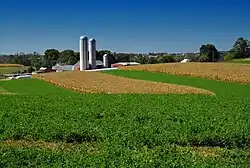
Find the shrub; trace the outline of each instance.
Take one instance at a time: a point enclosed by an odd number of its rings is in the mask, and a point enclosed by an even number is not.
[[[230,54],[225,56],[224,55],[224,60],[227,61],[229,61],[233,59],[232,55]]]

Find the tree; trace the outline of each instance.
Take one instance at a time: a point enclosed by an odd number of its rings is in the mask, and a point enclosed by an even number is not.
[[[154,57],[149,57],[148,64],[157,64],[158,62],[158,60]]]
[[[60,53],[60,57],[58,58],[57,63],[70,65],[74,65],[79,59],[73,50],[65,50]]]
[[[198,59],[199,62],[208,62],[209,60],[209,58],[207,54],[203,54],[199,56]]]
[[[220,55],[218,51],[214,45],[210,44],[205,44],[207,45],[202,45],[200,48],[200,55],[204,58],[202,59],[203,61],[205,57],[207,57],[206,60],[206,62],[212,61],[213,62],[218,61],[220,59]]]
[[[225,61],[229,61],[233,59],[233,58],[232,54],[229,54],[225,56],[224,55],[224,59]]]
[[[231,51],[233,58],[245,58],[250,56],[249,53],[250,48],[250,44],[248,40],[243,38],[244,37],[239,37],[235,42],[233,46],[233,49]]]
[[[149,57],[145,56],[144,57],[141,53],[140,55],[137,55],[135,61],[141,64],[147,64],[147,63],[149,59]]]
[[[29,66],[27,70],[28,73],[31,73],[36,70],[31,66]]]
[[[199,55],[195,54],[188,54],[183,57],[186,59],[188,59],[194,62],[200,61],[199,60],[200,55],[198,54]]]
[[[158,56],[157,59],[159,63],[167,63],[174,62],[175,61],[173,57],[174,56],[168,55],[164,55],[166,56]]]
[[[96,59],[98,60],[102,60],[103,62],[103,55],[107,54],[110,55],[112,54],[112,52],[108,50],[99,50],[101,51],[97,51],[96,54]]]
[[[31,66],[35,68],[35,70],[39,70],[42,65],[41,56],[37,55],[31,55],[29,61],[30,59],[31,65]]]
[[[56,64],[58,59],[59,59],[60,53],[58,50],[54,49],[47,49],[44,54],[45,54],[44,57],[44,62],[43,66],[44,65],[49,68],[50,68]]]

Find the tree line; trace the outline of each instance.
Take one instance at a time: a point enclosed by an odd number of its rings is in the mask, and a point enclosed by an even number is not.
[[[108,53],[109,64],[120,62],[137,62],[141,64],[155,64],[160,63],[179,62],[185,58],[195,62],[215,62],[225,60],[229,60],[237,58],[245,58],[250,57],[250,41],[240,36],[235,42],[231,50],[227,51],[218,51],[214,44],[209,44],[201,45],[199,53],[174,54],[162,53],[134,54],[136,53],[119,53],[113,52],[109,50],[103,50],[97,51],[96,55],[97,59],[103,61],[103,55]],[[51,68],[53,66],[57,63],[64,65],[72,65],[78,62],[80,58],[80,53],[72,50],[64,50],[60,52],[56,49],[47,49],[43,55],[36,53],[37,52],[27,54],[21,53],[10,55],[6,55],[0,56],[0,63],[21,64],[25,66],[29,66],[31,70],[33,69],[37,70],[42,66]]]

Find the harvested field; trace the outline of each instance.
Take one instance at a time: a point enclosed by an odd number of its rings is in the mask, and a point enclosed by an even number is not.
[[[0,67],[25,67],[23,65],[17,64],[0,64]]]
[[[177,63],[168,63],[166,64],[159,64],[143,65],[135,66],[121,67],[121,69],[126,70],[137,70],[144,71],[159,72],[163,72],[176,75],[186,76],[190,76],[206,78],[230,82],[235,82],[239,83],[250,84],[250,66],[246,64],[221,63],[187,63],[183,64]]]
[[[165,93],[176,94],[213,94],[213,92],[202,89],[186,86],[171,84],[154,82],[138,80],[115,76],[98,72],[79,72],[76,71],[72,72],[52,73],[42,74],[38,74],[33,77],[44,80],[54,84],[74,90],[79,92],[86,93],[110,93],[108,94],[117,93],[146,93],[161,94]]]
[[[14,64],[15,65],[6,66],[10,64],[0,64],[0,75],[3,74],[7,74],[18,73],[18,71],[23,72],[25,70],[27,70],[27,67],[20,65],[19,66]]]

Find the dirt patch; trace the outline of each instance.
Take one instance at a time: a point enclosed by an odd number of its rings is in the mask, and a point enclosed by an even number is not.
[[[221,152],[221,148],[217,147],[192,147],[191,150],[193,153],[206,157],[218,157],[219,155],[220,150]]]
[[[90,72],[70,71],[72,72],[49,73],[43,74],[39,74],[32,76],[35,78],[41,79],[54,84],[60,86],[84,93],[105,93],[109,94],[118,93],[141,93],[162,94],[167,94],[165,93],[174,94],[209,94],[214,95],[213,92],[202,89],[186,86],[163,83],[146,81],[133,79],[122,77],[115,76],[98,72]]]
[[[250,65],[246,64],[221,63],[169,63],[165,64],[156,64],[133,66],[121,67],[121,69],[126,70],[138,70],[142,71],[159,72],[169,73],[170,74],[184,76],[190,76],[206,78],[216,80],[226,81],[233,82],[248,84],[250,84]]]
[[[192,153],[196,155],[199,155],[203,157],[217,157],[221,155],[219,154],[225,150],[225,149],[218,147],[177,147],[183,152],[190,151]]]
[[[0,142],[0,148],[11,148],[9,147],[18,148],[36,148],[49,150],[65,152],[76,152],[80,150],[84,150],[90,154],[96,152],[98,152],[98,148],[97,145],[89,143],[81,144],[60,143],[52,142],[38,141],[20,140],[5,140],[7,141]]]

